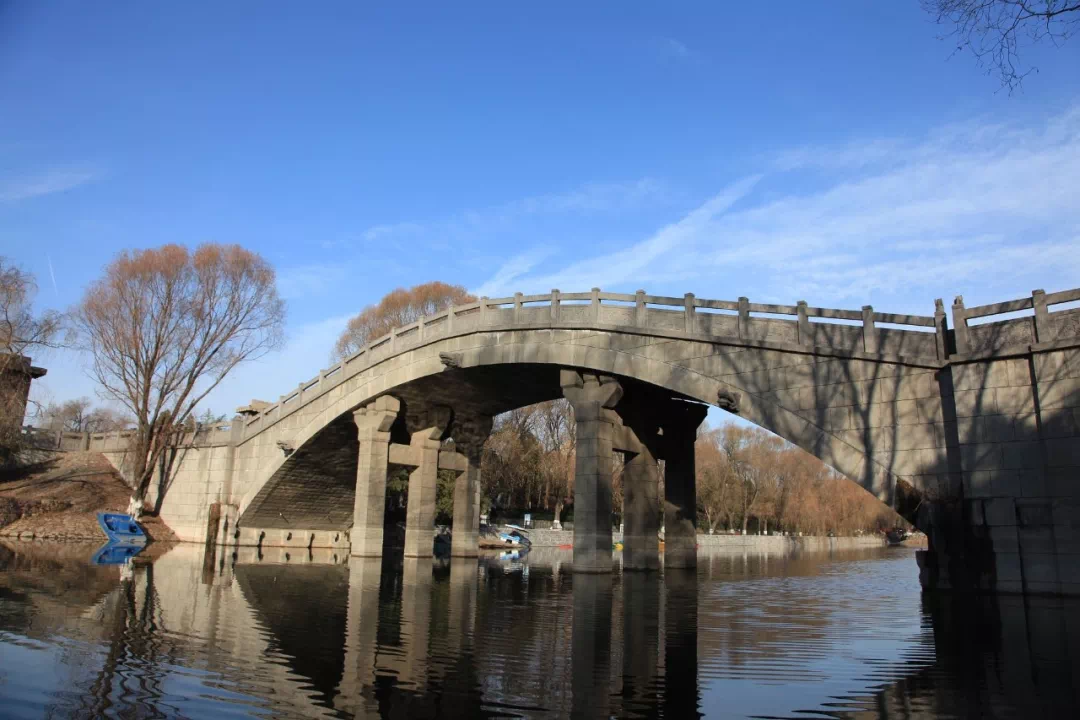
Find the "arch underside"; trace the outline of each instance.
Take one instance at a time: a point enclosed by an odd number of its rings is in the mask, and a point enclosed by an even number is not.
[[[616,376],[632,392],[660,388],[669,395],[735,410],[742,417],[805,449],[891,506],[906,510],[896,485],[918,494],[938,491],[947,480],[944,458],[948,429],[941,405],[936,372],[931,368],[858,358],[654,337],[610,331],[538,330],[480,333],[434,342],[389,358],[341,384],[341,391],[329,393],[305,425],[282,423],[265,431],[287,440],[297,450],[270,463],[241,503],[241,523],[251,527],[301,527],[315,529],[347,529],[352,521],[358,446],[351,411],[379,395],[391,394],[403,402],[402,417],[436,406],[493,416],[515,408],[561,397],[558,369],[567,367]],[[403,422],[393,428],[394,442],[408,442]]]

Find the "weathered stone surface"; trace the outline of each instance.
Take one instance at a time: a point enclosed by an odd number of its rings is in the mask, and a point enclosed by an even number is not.
[[[358,500],[357,480],[381,475],[377,465],[399,446],[407,446],[418,425],[395,421],[374,461],[358,442],[352,412],[392,393],[409,418],[443,405],[458,415],[492,416],[531,403],[577,393],[580,437],[578,500],[596,557],[581,565],[601,569],[600,547],[610,545],[610,454],[623,439],[614,388],[657,394],[668,402],[695,402],[727,409],[816,455],[886,502],[912,514],[932,539],[922,566],[927,587],[1016,588],[1013,559],[1025,569],[1028,555],[999,560],[989,528],[1002,527],[1007,502],[1080,497],[1080,339],[1074,310],[1046,314],[1048,306],[1076,299],[1075,290],[981,308],[953,307],[954,330],[946,330],[943,309],[925,318],[783,306],[632,295],[609,297],[598,291],[571,296],[553,292],[551,304],[510,300],[473,304],[381,339],[225,431],[215,442],[191,447],[179,463],[161,514],[183,539],[204,540],[209,532],[208,506],[234,507],[241,529],[347,531],[362,506],[373,523],[373,502]],[[693,495],[670,496],[692,486],[674,482],[687,455],[672,448],[680,442],[665,431],[666,479],[665,518],[673,505],[680,523],[692,522]],[[471,528],[468,498],[479,477],[461,470],[455,513]],[[123,465],[124,438],[94,436],[88,444]],[[969,320],[1034,305],[1036,317],[969,325]],[[1051,583],[1044,554],[1031,553],[1041,583]],[[829,318],[862,319],[862,326],[829,324]],[[668,554],[679,532],[667,518]],[[1072,587],[1058,564],[1058,588]],[[1067,532],[1055,525],[1055,542],[1066,543]],[[896,328],[896,322],[922,326],[919,331]],[[559,382],[563,370],[573,373],[569,384]]]

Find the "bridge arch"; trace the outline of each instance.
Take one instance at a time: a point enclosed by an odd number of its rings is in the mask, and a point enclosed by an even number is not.
[[[896,430],[899,426],[882,424],[852,433],[853,411],[882,422],[897,420],[896,394],[936,396],[938,391],[933,369],[918,364],[912,367],[878,358],[838,357],[797,348],[710,342],[608,328],[568,329],[539,328],[503,331],[476,331],[435,341],[387,356],[325,394],[295,419],[244,441],[268,449],[271,436],[289,452],[273,447],[248,482],[239,505],[241,524],[277,527],[279,507],[292,507],[288,525],[347,529],[351,472],[336,459],[341,489],[305,506],[296,500],[304,493],[320,489],[296,486],[310,484],[311,469],[303,466],[309,447],[327,453],[327,445],[355,432],[350,412],[383,395],[406,398],[412,412],[425,403],[469,406],[469,410],[492,414],[562,395],[554,375],[562,367],[644,383],[676,396],[732,411],[817,456],[891,506],[897,506],[896,456],[888,441],[864,442],[869,435],[883,436],[882,427]],[[547,374],[539,386],[504,396],[513,381],[529,387],[529,378]],[[334,519],[324,515],[327,504],[343,509]],[[933,441],[934,431],[923,428],[923,433]],[[930,474],[939,472],[930,456]],[[917,421],[915,405],[907,409]],[[830,400],[853,404],[830,405]]]

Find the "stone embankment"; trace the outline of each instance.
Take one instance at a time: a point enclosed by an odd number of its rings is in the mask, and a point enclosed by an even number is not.
[[[854,537],[835,537],[760,535],[698,534],[697,541],[699,548],[734,549],[745,549],[764,552],[785,552],[793,550],[831,550],[881,546],[885,544],[881,536],[869,535]],[[544,529],[530,531],[529,536],[534,547],[547,547],[570,546],[573,542],[573,531]],[[613,535],[613,542],[622,542],[622,533],[615,531]]]
[[[5,472],[0,478],[0,536],[23,540],[40,539],[103,542],[107,539],[97,520],[97,512],[125,512],[131,491],[103,454],[94,452],[57,452],[42,454],[32,464]],[[175,537],[166,525],[155,518],[145,518],[143,524],[151,540],[170,540]]]

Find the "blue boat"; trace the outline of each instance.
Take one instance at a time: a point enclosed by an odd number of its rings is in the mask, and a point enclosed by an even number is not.
[[[132,557],[139,554],[146,546],[142,543],[117,543],[109,542],[100,548],[94,555],[91,560],[91,564],[100,566],[123,565]]]
[[[134,545],[146,544],[147,539],[146,533],[130,515],[115,513],[98,513],[97,517],[100,525],[111,543]]]

